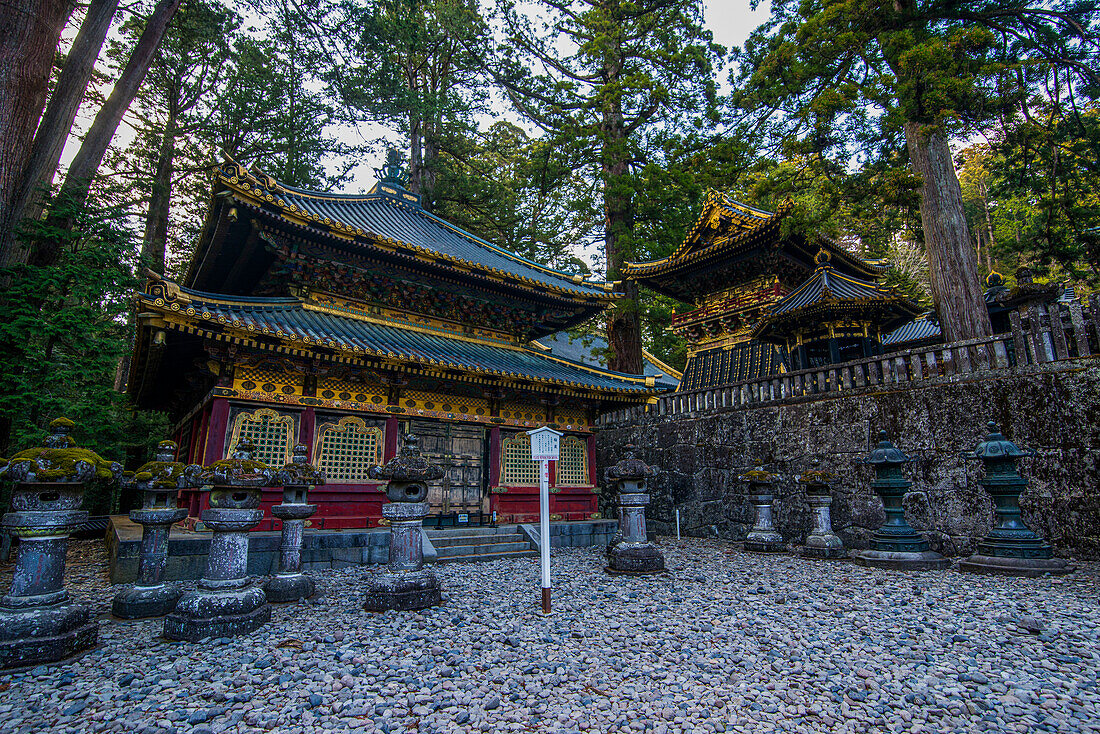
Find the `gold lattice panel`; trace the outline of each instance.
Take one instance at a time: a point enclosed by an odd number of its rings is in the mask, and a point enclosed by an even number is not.
[[[290,462],[294,432],[294,417],[287,415],[281,415],[274,410],[267,408],[263,408],[250,413],[244,412],[238,414],[234,422],[228,451],[232,452],[241,439],[249,439],[255,446],[256,450],[255,459],[279,468]]]
[[[564,486],[590,485],[589,477],[586,442],[579,438],[571,436],[561,438],[559,450],[559,458],[556,464],[556,486]]]
[[[386,404],[386,398],[378,386],[368,385],[332,378],[322,378],[318,380],[317,396],[325,399],[332,400],[354,401],[359,403],[380,406]]]
[[[383,454],[383,430],[374,426],[368,427],[363,419],[347,416],[335,423],[325,423],[319,428],[315,456],[315,464],[323,470],[329,483],[366,481],[368,467],[381,463]]]
[[[240,367],[234,373],[234,385],[236,389],[252,392],[260,392],[269,394],[302,395],[302,376],[269,369],[250,367]]]
[[[539,465],[531,459],[531,452],[530,437],[525,434],[516,434],[502,441],[501,463],[502,461],[501,484],[510,485],[537,485],[539,480]]]

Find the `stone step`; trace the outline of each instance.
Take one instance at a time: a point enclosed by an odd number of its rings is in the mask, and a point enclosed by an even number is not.
[[[446,557],[440,554],[437,561],[439,563],[462,562],[472,562],[505,559],[532,558],[536,558],[540,555],[537,550],[521,550],[519,551],[509,551],[478,554],[450,556]]]
[[[425,528],[425,531],[431,539],[439,537],[470,536],[489,536],[507,534],[513,534],[519,532],[517,525],[488,526],[474,526],[443,528]]]
[[[435,537],[429,536],[433,546],[440,548],[448,547],[503,543],[527,542],[526,536],[520,533],[509,533],[496,535],[468,535]]]
[[[533,550],[528,542],[508,542],[504,543],[488,543],[473,545],[468,545],[437,547],[437,560],[458,556],[490,554]]]

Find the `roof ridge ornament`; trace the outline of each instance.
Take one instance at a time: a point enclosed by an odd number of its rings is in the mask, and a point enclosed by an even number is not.
[[[407,189],[408,181],[408,170],[403,164],[403,160],[401,155],[394,147],[389,147],[387,151],[387,156],[386,163],[380,168],[376,168],[375,172],[379,179],[379,184],[387,184],[398,187],[402,189]]]

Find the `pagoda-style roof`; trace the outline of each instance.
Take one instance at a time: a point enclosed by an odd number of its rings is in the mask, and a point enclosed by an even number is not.
[[[654,377],[621,374],[560,358],[540,348],[509,341],[507,333],[476,332],[468,336],[431,323],[395,320],[392,316],[377,317],[348,305],[341,307],[298,299],[225,296],[183,288],[169,281],[153,280],[137,295],[140,329],[128,388],[139,404],[145,404],[159,382],[151,373],[158,369],[151,361],[149,329],[166,329],[201,338],[297,358],[315,359],[374,367],[381,365],[406,366],[505,381],[540,383],[555,389],[579,390],[612,399],[644,396],[656,392]]]
[[[762,274],[774,273],[795,284],[811,273],[814,253],[824,248],[834,259],[837,269],[854,276],[873,278],[885,270],[885,263],[856,257],[834,242],[822,236],[782,236],[782,221],[794,207],[788,200],[774,212],[753,208],[712,190],[707,194],[699,217],[681,244],[671,255],[656,261],[624,264],[622,277],[637,281],[658,292],[683,301],[698,303],[709,293]]]
[[[870,319],[882,330],[888,330],[911,319],[921,311],[919,306],[892,289],[842,273],[832,266],[830,253],[823,249],[815,257],[817,268],[809,279],[770,308],[763,318],[754,326],[751,332],[754,338],[770,341],[781,340],[794,331],[840,319]]]
[[[533,346],[546,348],[552,355],[574,362],[606,369],[606,355],[610,353],[606,338],[593,334],[574,336],[565,330],[533,342]],[[655,387],[661,390],[674,390],[683,376],[681,372],[663,362],[647,351],[643,349],[643,376],[655,378]]]
[[[532,339],[584,321],[620,297],[611,284],[548,268],[495,245],[422,209],[419,197],[403,188],[400,176],[390,172],[368,194],[335,194],[292,187],[230,161],[217,168],[212,207],[195,253],[181,284],[198,290],[236,295],[286,295],[305,288],[382,301],[410,287],[452,293],[456,300],[475,303],[466,310],[477,312],[483,303],[505,303],[533,315],[515,320],[515,332]],[[391,281],[387,295],[378,297],[378,285],[358,296],[344,291],[353,284],[381,278]]]

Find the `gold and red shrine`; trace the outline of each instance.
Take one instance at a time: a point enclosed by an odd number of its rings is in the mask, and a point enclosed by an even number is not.
[[[812,324],[801,326],[779,339],[756,328],[813,276],[818,266],[814,258],[821,252],[837,275],[872,289],[887,267],[886,261],[858,258],[833,241],[821,235],[783,234],[783,222],[793,207],[786,201],[774,213],[751,207],[711,190],[704,201],[700,215],[676,250],[664,259],[641,263],[627,263],[622,270],[623,276],[694,307],[674,316],[670,329],[688,340],[688,358],[679,387],[682,391],[714,387],[773,375],[814,365],[816,341],[824,338],[826,358],[840,361],[827,347],[852,340],[860,350],[877,348],[884,326],[897,325],[892,311],[889,320],[874,312],[856,319],[841,310],[825,313]],[[823,324],[829,324],[825,335],[817,333]],[[895,298],[882,289],[883,297]]]
[[[274,465],[287,464],[298,441],[309,446],[311,461],[327,473],[327,484],[310,493],[319,508],[312,527],[347,528],[377,526],[386,494],[366,471],[396,454],[399,433],[416,432],[427,457],[447,470],[429,490],[432,513],[442,521],[476,523],[494,515],[499,522],[533,520],[538,514],[538,467],[530,458],[527,429],[545,424],[564,432],[560,460],[551,467],[552,513],[565,521],[597,517],[593,429],[599,412],[641,402],[676,384],[652,363],[643,375],[616,374],[564,351],[560,332],[598,314],[620,297],[611,284],[549,269],[497,247],[423,210],[418,197],[404,189],[401,169],[391,160],[375,188],[366,195],[336,195],[293,188],[231,162],[218,169],[212,205],[194,256],[180,283],[152,276],[136,297],[138,331],[127,388],[139,407],[170,412],[183,461],[208,464],[224,457],[242,437],[254,442],[259,459]],[[207,505],[207,494],[196,490],[184,497],[193,523]],[[264,490],[265,528],[279,526],[268,510],[282,495]]]

